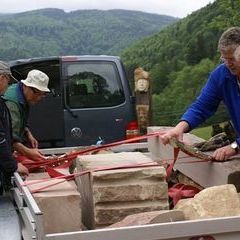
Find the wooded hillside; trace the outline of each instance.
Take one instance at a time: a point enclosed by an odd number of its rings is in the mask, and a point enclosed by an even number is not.
[[[14,14],[4,14],[0,15],[0,37],[1,41],[0,48],[0,59],[11,60],[21,58],[48,56],[57,55],[107,54],[112,55],[118,55],[121,51],[140,39],[158,32],[166,26],[179,20],[169,16],[145,13],[136,11],[116,10],[103,11],[99,10],[80,10],[67,13],[59,9],[44,9]]]
[[[168,27],[153,36],[146,38],[133,46],[122,53],[122,58],[127,67],[129,76],[132,76],[133,69],[140,66],[151,73],[153,81],[153,100],[154,124],[163,125],[171,125],[176,123],[183,112],[186,108],[199,93],[209,74],[219,62],[219,54],[217,51],[217,44],[220,36],[228,27],[240,25],[240,1],[234,0],[216,0],[215,2],[193,13],[187,17]],[[221,108],[218,115],[215,117],[214,121],[220,122],[226,118]]]

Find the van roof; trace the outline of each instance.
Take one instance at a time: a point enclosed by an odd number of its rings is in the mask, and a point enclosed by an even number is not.
[[[70,55],[68,56],[58,56],[42,57],[30,58],[24,59],[20,59],[9,61],[10,67],[23,64],[29,63],[40,62],[56,60],[64,62],[68,62],[82,60],[102,60],[109,61],[120,60],[120,57],[116,56],[102,55]]]

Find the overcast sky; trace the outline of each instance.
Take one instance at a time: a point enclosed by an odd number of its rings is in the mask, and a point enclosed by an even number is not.
[[[66,11],[71,11],[83,9],[99,9],[103,10],[116,9],[137,10],[146,12],[153,13],[168,15],[182,18],[186,16],[194,11],[199,9],[205,6],[209,3],[215,0],[0,0],[0,13],[13,13],[20,12],[37,9],[46,8],[57,8],[62,9]]]

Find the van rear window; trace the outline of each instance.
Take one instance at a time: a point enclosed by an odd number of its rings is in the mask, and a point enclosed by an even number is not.
[[[113,62],[90,62],[76,62],[68,64],[66,70],[67,78],[66,89],[67,103],[69,107],[73,109],[78,108],[85,108],[108,107],[115,106],[120,104],[125,101],[124,93],[122,85],[117,68]]]

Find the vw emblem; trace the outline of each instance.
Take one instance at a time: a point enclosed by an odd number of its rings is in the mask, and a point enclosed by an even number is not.
[[[80,138],[82,136],[82,132],[80,128],[76,127],[75,127],[71,129],[71,136],[75,138]]]

